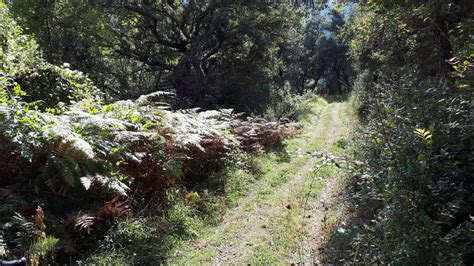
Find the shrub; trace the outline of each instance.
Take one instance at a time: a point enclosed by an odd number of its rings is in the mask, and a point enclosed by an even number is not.
[[[354,223],[351,260],[364,264],[473,264],[474,241],[472,216],[474,203],[472,194],[474,190],[472,136],[474,122],[472,114],[472,46],[467,33],[472,27],[472,16],[468,15],[470,9],[461,1],[442,2],[433,5],[414,1],[406,1],[402,3],[368,3],[360,8],[360,13],[351,23],[349,28],[351,48],[350,53],[358,68],[359,75],[355,84],[355,90],[362,122],[356,148],[359,172],[351,180],[349,197],[358,212]],[[457,9],[451,12],[445,11],[448,6]],[[447,48],[446,41],[450,43],[451,48]],[[441,29],[435,25],[445,25]]]
[[[283,119],[296,120],[302,115],[307,114],[310,110],[310,102],[314,101],[315,94],[310,92],[300,95],[296,94],[292,91],[289,83],[285,83],[285,85],[281,88],[273,87],[270,94],[268,107],[264,110],[263,117],[271,121],[275,121]]]

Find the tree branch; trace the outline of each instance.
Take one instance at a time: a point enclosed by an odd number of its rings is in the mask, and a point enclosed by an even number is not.
[[[143,7],[137,4],[128,4],[123,7],[140,15],[147,20],[150,24],[150,29],[153,35],[159,44],[176,49],[181,52],[186,52],[186,44],[182,42],[175,42],[168,39],[161,35],[158,31],[158,22],[160,18]]]

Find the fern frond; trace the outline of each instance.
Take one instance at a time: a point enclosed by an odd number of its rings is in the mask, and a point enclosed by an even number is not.
[[[77,215],[74,219],[74,229],[85,232],[88,234],[91,234],[94,225],[97,219],[97,217],[93,214],[85,213]]]

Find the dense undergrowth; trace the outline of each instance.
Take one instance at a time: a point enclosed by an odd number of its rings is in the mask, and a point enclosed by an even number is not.
[[[473,29],[472,6],[465,1],[440,1],[435,4],[424,1],[388,1],[383,3],[368,3],[359,8],[359,14],[352,19],[346,30],[350,46],[350,53],[358,71],[358,77],[355,83],[354,96],[361,123],[354,147],[354,155],[357,160],[353,174],[347,177],[347,217],[340,221],[342,229],[334,231],[327,245],[326,262],[342,262],[364,264],[471,264],[474,260],[474,194],[473,115],[472,111],[473,53],[472,33]]]
[[[77,261],[117,263],[141,263],[163,262],[174,241],[196,235],[199,226],[216,220],[227,204],[218,194],[222,194],[224,180],[230,175],[228,166],[237,164],[244,171],[256,171],[249,153],[260,153],[269,148],[277,148],[285,138],[298,133],[296,127],[287,123],[271,122],[261,119],[240,119],[229,110],[213,110],[202,112],[196,109],[171,112],[161,100],[166,93],[159,92],[141,96],[137,99],[104,103],[104,97],[85,74],[69,68],[67,64],[58,66],[45,62],[32,38],[23,34],[4,6],[0,6],[0,151],[2,162],[0,173],[0,256],[6,258],[26,256],[31,264],[70,263]],[[203,184],[214,179],[218,180],[215,192],[205,188]],[[244,181],[235,177],[235,186]],[[293,113],[305,111],[298,107]]]

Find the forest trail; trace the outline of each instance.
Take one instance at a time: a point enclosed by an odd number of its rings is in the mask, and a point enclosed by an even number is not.
[[[328,209],[335,197],[340,170],[328,161],[343,154],[349,127],[350,110],[347,102],[330,102],[306,118],[307,123],[303,124],[303,133],[288,143],[286,150],[290,157],[278,169],[272,170],[273,174],[282,175],[278,178],[283,181],[269,186],[272,173],[266,173],[252,186],[252,190],[238,201],[235,206],[227,211],[223,218],[222,223],[203,232],[198,238],[176,252],[171,262],[188,263],[222,264],[237,263],[281,263],[312,264],[318,261],[318,247],[323,229],[328,223]]]

